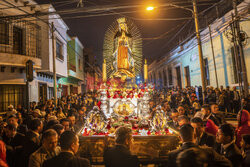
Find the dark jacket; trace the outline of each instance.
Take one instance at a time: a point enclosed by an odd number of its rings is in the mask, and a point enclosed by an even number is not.
[[[28,156],[37,150],[40,146],[41,145],[40,140],[40,136],[37,135],[37,134],[30,130],[30,132],[29,130],[25,136],[24,143],[24,154]]]
[[[13,149],[19,146],[23,146],[24,142],[24,135],[20,133],[17,132],[15,136],[13,137],[15,138],[9,138],[4,134],[2,138],[4,139],[2,140],[6,143],[5,144],[10,146],[14,148]]]
[[[21,156],[22,146],[23,148],[24,135],[20,133],[17,132],[15,136],[12,138],[8,138],[4,133],[3,137],[3,141],[5,142],[6,147],[7,161],[9,165],[10,166],[14,166],[18,163],[15,163],[18,161],[19,157],[20,154]]]
[[[40,147],[40,136],[39,136],[35,133],[33,131],[29,130],[26,134],[24,140],[23,152],[22,156],[23,160],[19,163],[24,163],[21,165],[26,167],[28,166],[29,156],[34,152]]]
[[[54,158],[44,161],[42,167],[90,167],[90,163],[87,159],[79,157],[76,156],[71,153],[67,152],[61,152],[59,155],[54,157]]]
[[[225,121],[224,116],[220,113],[216,114],[212,113],[210,117],[207,119],[211,119],[217,126],[219,126],[224,123],[225,123]]]
[[[185,143],[178,149],[172,151],[168,153],[168,159],[167,166],[170,167],[177,167],[176,160],[179,153],[185,150],[193,147],[197,147],[198,148],[199,146],[191,142],[186,142],[188,143]]]
[[[241,152],[238,147],[237,147],[235,143],[232,143],[230,146],[225,149],[223,153],[225,157],[231,161],[233,165],[233,167],[240,167],[242,162],[243,158],[241,154]]]
[[[177,167],[176,161],[178,154],[187,149],[194,147],[201,149],[206,153],[208,161],[208,167],[231,167],[232,165],[229,160],[224,157],[220,155],[216,152],[210,147],[200,147],[197,145],[191,142],[186,142],[188,143],[185,143],[178,149],[171,151],[168,155],[168,160],[167,167]]]
[[[104,152],[104,162],[106,167],[139,167],[139,161],[137,157],[137,156],[131,154],[131,153],[127,147],[123,145],[115,145],[114,147],[106,149]]]
[[[205,132],[204,132],[197,144],[200,146],[206,145],[206,146],[214,148],[215,142],[215,137],[214,136],[209,134]]]

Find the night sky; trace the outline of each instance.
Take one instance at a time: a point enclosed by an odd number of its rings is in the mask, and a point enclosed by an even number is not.
[[[84,8],[96,7],[97,8],[107,5],[113,5],[117,6],[126,5],[130,6],[133,5],[141,5],[141,7],[119,10],[106,11],[105,14],[113,12],[111,15],[100,16],[100,13],[87,13],[81,12],[73,14],[61,15],[63,19],[70,28],[68,34],[72,36],[78,36],[78,37],[85,47],[92,48],[96,56],[98,64],[101,64],[102,60],[102,52],[104,36],[106,30],[117,18],[125,16],[133,20],[141,32],[143,41],[143,56],[149,60],[149,62],[161,56],[172,48],[174,48],[182,38],[182,34],[186,34],[193,30],[194,23],[192,17],[191,12],[180,9],[165,7],[160,7],[150,12],[145,11],[146,4],[151,1],[143,0],[83,0]],[[38,4],[50,3],[58,10],[77,9],[77,0],[36,0]],[[154,5],[157,5],[169,2],[192,9],[192,4],[190,0],[154,0]],[[219,0],[199,0],[198,7],[199,11],[205,10]],[[184,18],[184,20],[155,20],[158,19],[166,19],[168,18]],[[180,30],[185,24],[185,27],[180,31]],[[179,30],[180,34],[178,34]],[[97,15],[99,16],[92,16]],[[152,19],[154,20],[147,20]]]

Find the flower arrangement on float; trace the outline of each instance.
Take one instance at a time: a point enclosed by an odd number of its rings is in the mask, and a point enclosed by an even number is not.
[[[94,108],[88,115],[82,133],[83,136],[104,135],[113,135],[116,129],[121,126],[126,126],[132,129],[133,135],[146,136],[155,136],[172,134],[174,133],[167,125],[167,121],[163,111],[162,111],[160,107],[158,107],[154,114],[146,119],[142,119],[136,116],[132,116],[118,117],[118,116],[114,114],[108,119],[106,119],[105,115],[99,110],[95,107]]]

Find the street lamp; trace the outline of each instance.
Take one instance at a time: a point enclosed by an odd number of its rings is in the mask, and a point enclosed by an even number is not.
[[[154,10],[154,7],[153,6],[149,6],[145,9],[148,11],[150,11]]]
[[[195,23],[196,36],[198,45],[199,58],[201,73],[201,78],[203,94],[203,103],[205,99],[205,95],[204,93],[206,88],[204,68],[203,57],[201,42],[200,34],[199,29],[198,13],[197,10],[197,0],[192,0],[193,6],[193,10],[191,9],[176,5],[167,3],[168,4],[160,5],[163,6],[168,6],[182,9],[190,11],[193,14]],[[155,8],[151,7],[147,7],[147,11],[149,9],[153,10]]]

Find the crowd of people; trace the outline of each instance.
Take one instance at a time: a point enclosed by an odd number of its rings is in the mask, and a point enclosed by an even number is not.
[[[235,89],[225,88],[215,89],[211,87],[206,90],[204,102],[202,101],[194,88],[191,87],[183,89],[173,89],[165,91],[154,91],[150,103],[150,110],[152,117],[159,104],[166,115],[169,127],[179,132],[182,145],[177,149],[169,152],[167,161],[158,165],[171,167],[212,166],[222,166],[245,167],[250,166],[250,130],[249,99],[245,98],[241,99],[239,92]],[[19,105],[15,107],[12,105],[9,106],[5,116],[0,117],[0,166],[7,167],[50,167],[54,166],[67,167],[83,167],[91,166],[91,162],[85,158],[78,157],[79,140],[78,136],[84,124],[87,114],[95,106],[101,105],[99,101],[100,97],[99,93],[88,93],[83,95],[72,95],[58,99],[56,107],[53,100],[38,103],[32,102],[28,110]],[[126,167],[140,166],[140,162],[137,156],[133,155],[130,150],[133,140],[132,132],[130,128],[126,127],[119,127],[115,133],[115,137],[116,145],[111,148],[106,148],[104,154],[104,164],[108,167]],[[237,125],[233,125],[227,122],[225,117],[228,113],[237,116]]]

